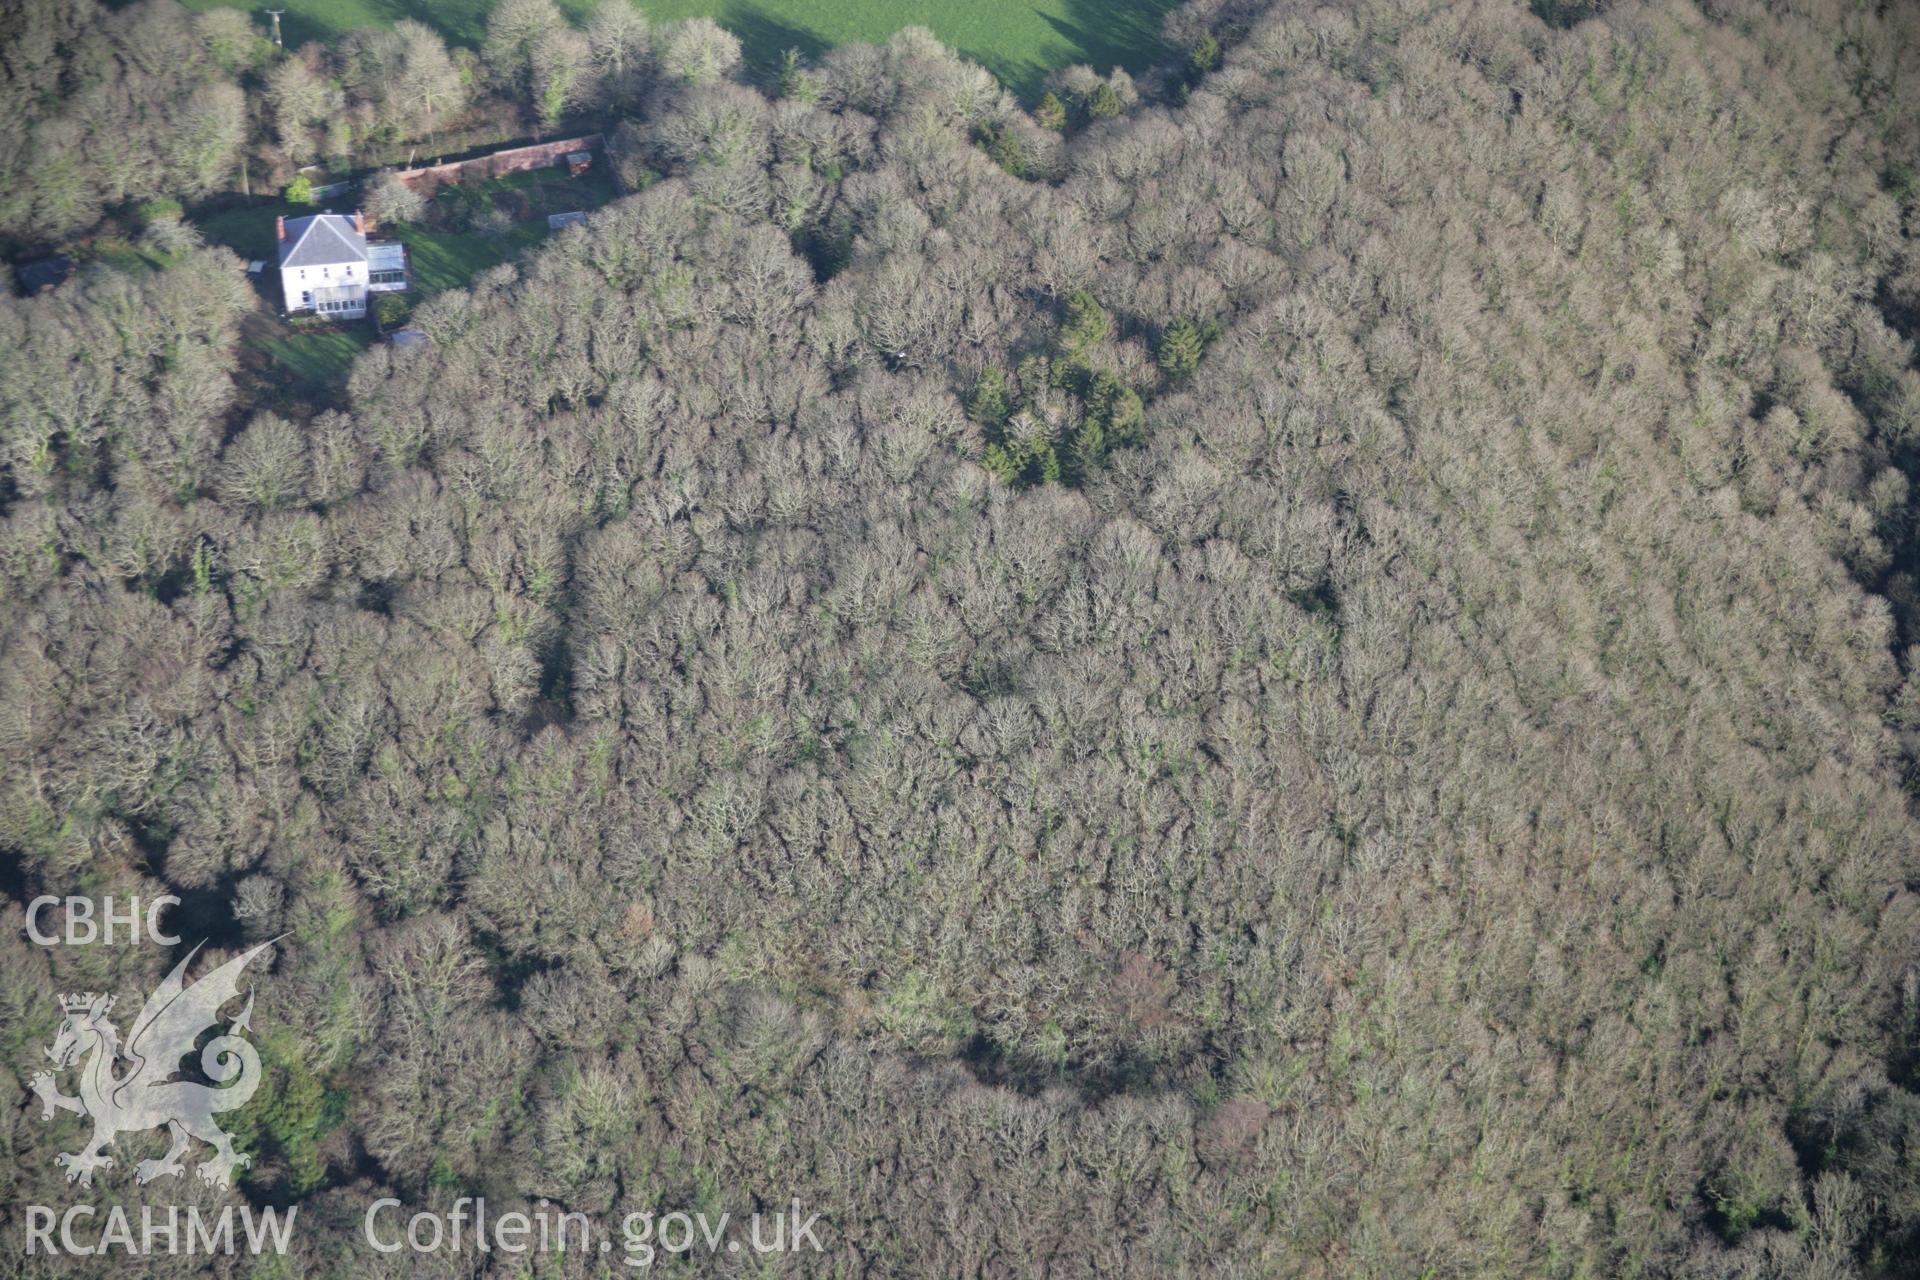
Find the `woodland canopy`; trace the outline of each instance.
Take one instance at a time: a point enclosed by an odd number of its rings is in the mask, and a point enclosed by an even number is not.
[[[794,1198],[823,1214],[826,1256],[774,1260],[793,1275],[1901,1276],[1920,1258],[1920,54],[1913,8],[1836,0],[1524,4],[1197,0],[1169,17],[1169,43],[1201,53],[1139,85],[1087,71],[1056,80],[1055,113],[1027,108],[915,29],[794,63],[776,86],[745,77],[717,27],[624,43],[595,106],[629,195],[413,314],[428,342],[373,347],[331,404],[264,389],[238,333],[257,305],[223,251],[185,245],[158,271],[99,269],[0,309],[0,1073],[14,1072],[0,1201],[65,1202],[56,1153],[81,1140],[81,1121],[42,1122],[26,1093],[59,1020],[58,992],[139,1002],[174,958],[157,948],[35,948],[20,905],[39,893],[176,894],[179,931],[224,953],[283,936],[253,1016],[267,1084],[235,1114],[255,1202],[301,1204],[297,1274],[470,1275],[468,1258],[374,1258],[355,1247],[377,1195],[442,1208],[484,1194],[500,1213],[541,1200],[611,1218],[699,1205],[740,1215]],[[245,145],[326,149],[307,91],[426,129],[429,90],[471,83],[398,31],[248,71],[162,0],[110,12],[100,26],[15,29],[6,90],[34,121],[0,181],[0,222],[89,226],[111,204],[226,182],[224,95],[271,104]],[[135,182],[83,139],[136,96],[155,129],[206,115],[205,148],[168,151]],[[516,39],[501,25],[494,82],[523,47],[527,111],[578,56],[611,67],[592,30]],[[40,61],[163,25],[178,51],[139,77],[68,92],[97,63]],[[187,1180],[136,1185],[128,1134],[98,1193],[135,1206],[220,1194]]]

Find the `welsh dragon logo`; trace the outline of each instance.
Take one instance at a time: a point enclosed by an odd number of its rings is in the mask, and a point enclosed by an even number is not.
[[[187,986],[182,976],[201,948],[196,945],[151,995],[132,1024],[124,1046],[108,1016],[115,998],[88,992],[60,997],[66,1018],[47,1055],[61,1071],[80,1063],[79,1097],[62,1094],[52,1072],[41,1070],[30,1083],[43,1105],[42,1120],[50,1120],[58,1109],[90,1117],[95,1125],[90,1141],[77,1153],[55,1155],[55,1162],[67,1170],[67,1180],[87,1188],[96,1169],[112,1168],[114,1160],[103,1153],[119,1133],[167,1126],[172,1146],[161,1159],[140,1161],[135,1174],[140,1183],[185,1172],[181,1159],[193,1138],[215,1147],[216,1155],[197,1164],[197,1174],[212,1187],[227,1188],[234,1170],[251,1164],[251,1157],[234,1149],[232,1137],[215,1123],[214,1114],[242,1107],[253,1095],[263,1074],[256,1050],[245,1038],[254,1002],[250,989],[244,1011],[200,1051],[201,1070],[221,1088],[173,1078],[203,1032],[218,1025],[220,1008],[239,995],[238,980],[244,968],[270,941],[232,960]]]

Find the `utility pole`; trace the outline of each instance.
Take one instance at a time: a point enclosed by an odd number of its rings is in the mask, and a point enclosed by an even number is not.
[[[278,10],[269,9],[264,10],[272,19],[272,41],[277,49],[283,49],[280,22],[280,18],[286,12],[283,8]]]

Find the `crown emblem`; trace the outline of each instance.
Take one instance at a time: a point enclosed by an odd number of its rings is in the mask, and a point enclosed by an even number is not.
[[[42,1121],[62,1111],[92,1119],[92,1139],[76,1152],[56,1154],[53,1163],[66,1171],[67,1181],[90,1188],[96,1171],[114,1166],[115,1158],[104,1153],[118,1134],[167,1127],[173,1144],[163,1157],[139,1161],[133,1174],[137,1184],[184,1173],[182,1158],[193,1139],[210,1145],[216,1154],[198,1164],[197,1176],[211,1188],[230,1189],[234,1172],[251,1164],[251,1157],[235,1148],[234,1137],[214,1120],[217,1114],[244,1106],[264,1079],[258,1050],[247,1037],[252,1003],[220,1033],[221,1007],[241,996],[239,981],[248,962],[274,944],[269,941],[223,963],[188,986],[183,978],[202,945],[182,957],[133,1018],[125,1044],[107,1015],[116,1003],[111,993],[79,990],[55,995],[67,1019],[43,1054],[56,1070],[81,1072],[80,1096],[65,1095],[51,1070],[39,1070],[29,1086],[39,1100]],[[209,1030],[215,1033],[199,1051],[200,1073],[212,1083],[171,1079]]]

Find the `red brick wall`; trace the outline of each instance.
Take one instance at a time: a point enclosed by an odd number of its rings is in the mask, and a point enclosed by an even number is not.
[[[516,172],[552,166],[566,153],[577,151],[599,152],[605,143],[602,134],[585,136],[505,150],[467,160],[410,170],[396,171],[395,176],[409,187],[424,196],[430,196],[442,185],[483,180]]]

